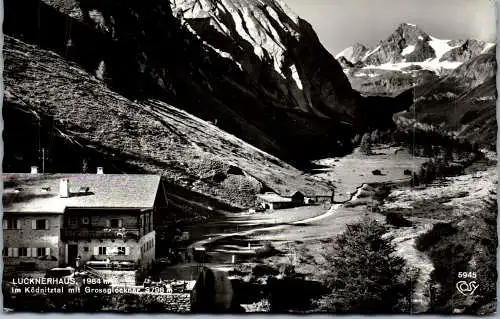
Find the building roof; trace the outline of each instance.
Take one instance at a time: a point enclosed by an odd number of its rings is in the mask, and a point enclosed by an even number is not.
[[[295,196],[303,197],[305,196],[302,192],[298,191],[294,192],[290,197],[297,197]]]
[[[66,208],[131,208],[148,209],[153,208],[160,180],[160,175],[124,174],[36,174],[14,173],[3,173],[4,184],[3,203],[4,212],[14,212],[63,213]],[[70,196],[66,198],[59,198],[60,182],[64,178],[69,179]]]
[[[283,197],[275,193],[269,192],[267,192],[263,194],[258,194],[257,197],[267,202],[273,203],[284,202],[290,202],[293,200],[292,199],[287,197]]]

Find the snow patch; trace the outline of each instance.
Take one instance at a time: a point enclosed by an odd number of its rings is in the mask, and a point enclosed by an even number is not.
[[[405,56],[411,53],[415,50],[415,45],[408,45],[407,47],[402,50],[401,55]]]
[[[216,52],[222,57],[234,61],[234,60],[231,54],[223,51],[214,47],[213,46],[209,44],[204,41],[203,44],[208,47],[215,51]]]
[[[344,49],[335,56],[336,59],[339,59],[340,57],[344,57],[349,60],[349,57],[351,57],[353,53],[353,47],[351,46]]]
[[[487,43],[484,48],[481,52],[481,54],[483,54],[489,50],[497,44],[493,43]]]
[[[439,61],[445,53],[459,46],[451,46],[447,43],[451,40],[444,40],[440,39],[430,36],[431,40],[430,42],[429,40],[429,44],[433,49],[434,51],[436,56],[435,60]]]
[[[362,60],[363,61],[365,61],[369,56],[373,54],[379,50],[380,50],[381,46],[380,44],[379,46],[378,46],[374,49],[366,53]]]
[[[297,85],[300,90],[303,90],[303,86],[299,75],[297,69],[295,65],[291,65],[290,68],[292,76],[292,77],[295,81]]]
[[[423,62],[408,62],[390,63],[386,63],[379,65],[369,65],[362,68],[365,69],[376,69],[396,71],[400,71],[404,68],[412,66],[419,66],[423,69],[435,72],[436,73],[441,73],[441,69],[451,70],[456,68],[462,64],[462,62],[456,62],[444,61],[440,62],[439,59],[428,59]]]

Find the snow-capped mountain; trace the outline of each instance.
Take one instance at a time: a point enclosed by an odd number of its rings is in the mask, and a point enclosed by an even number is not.
[[[343,58],[345,59],[349,62],[353,64],[355,64],[362,60],[366,55],[367,53],[371,51],[369,48],[364,45],[359,43],[355,43],[354,45],[345,49],[338,53],[335,57],[337,59]]]
[[[386,40],[380,41],[376,47],[364,51],[364,45],[356,44],[357,54],[353,54],[354,50],[350,47],[340,52],[336,57],[349,79],[353,88],[365,94],[397,95],[412,87],[434,81],[445,76],[466,62],[480,55],[495,49],[495,44],[477,40],[453,40],[439,39],[427,34],[414,24],[402,23],[395,30]]]
[[[396,29],[386,40],[380,41],[378,45],[374,48],[365,52],[361,51],[357,56],[351,56],[349,48],[337,54],[337,58],[344,57],[353,64],[359,61],[362,61],[362,67],[358,62],[357,66],[366,69],[399,70],[413,66],[432,71],[438,74],[442,72],[447,72],[460,66],[463,62],[467,61],[492,48],[495,44],[477,40],[453,40],[439,39],[427,34],[414,24],[406,23],[402,23]]]

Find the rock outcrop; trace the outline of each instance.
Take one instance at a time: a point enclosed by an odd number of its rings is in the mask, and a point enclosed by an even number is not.
[[[462,42],[463,43],[447,52],[441,57],[440,61],[453,61],[464,62],[468,61],[482,53],[493,47],[491,44],[488,44],[483,41],[475,40],[467,40]]]

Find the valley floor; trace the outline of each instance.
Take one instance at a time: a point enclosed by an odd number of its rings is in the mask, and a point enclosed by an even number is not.
[[[310,206],[259,213],[226,213],[224,218],[194,226],[190,231],[198,237],[192,247],[205,247],[211,258],[207,266],[216,269],[228,271],[236,267],[232,263],[233,255],[236,264],[254,264],[256,253],[269,242],[281,253],[259,260],[270,266],[286,263],[293,263],[296,271],[306,275],[306,279],[317,280],[322,277],[322,252],[336,236],[343,232],[347,224],[356,223],[366,215],[385,223],[384,215],[369,210],[368,206],[372,201],[362,194],[367,183],[406,182],[409,178],[402,173],[407,169],[414,170],[427,159],[413,157],[403,150],[396,153],[396,148],[378,148],[375,155],[367,156],[356,152],[344,158],[322,160],[314,164],[323,166],[315,174],[335,181],[336,188],[343,191],[335,195],[336,204],[325,206]],[[481,209],[481,202],[494,186],[497,177],[495,167],[483,166],[462,176],[450,178],[428,186],[417,189],[402,185],[393,190],[380,209],[384,211],[393,210],[409,211],[404,215],[414,224],[410,227],[397,228],[390,226],[388,235],[393,237],[399,255],[406,259],[408,264],[420,270],[413,299],[415,312],[425,311],[429,302],[428,286],[429,276],[434,267],[426,255],[415,248],[415,239],[420,235],[430,230],[435,223],[448,220],[453,216],[444,216],[439,207],[430,207],[434,201],[446,199],[444,205],[448,205],[455,214],[473,214],[476,209]],[[167,268],[165,275],[177,272],[189,265],[180,265]],[[372,174],[373,169],[380,169],[384,174],[377,176]],[[429,203],[422,207],[422,202]]]

